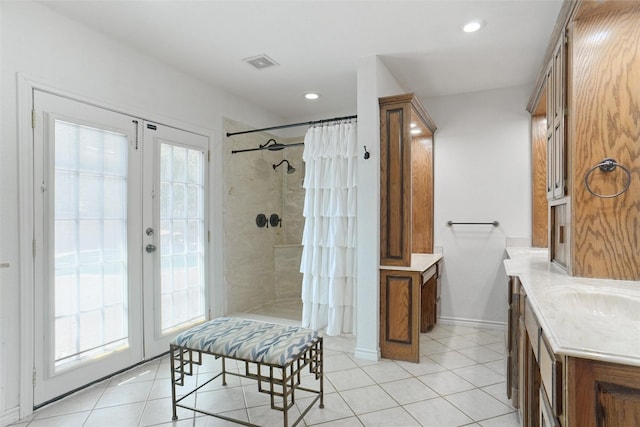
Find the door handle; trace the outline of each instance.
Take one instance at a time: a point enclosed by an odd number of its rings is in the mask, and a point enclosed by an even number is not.
[[[145,249],[147,253],[151,253],[155,251],[156,250],[156,246],[152,244],[148,244],[145,248]]]

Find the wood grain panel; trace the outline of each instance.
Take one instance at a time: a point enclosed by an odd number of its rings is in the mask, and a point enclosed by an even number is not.
[[[412,336],[412,327],[411,323],[412,317],[412,288],[414,284],[411,277],[397,277],[387,276],[386,285],[386,298],[385,302],[387,315],[385,325],[387,341],[391,341],[410,345]]]
[[[412,184],[411,188],[412,196],[412,253],[433,253],[433,214],[434,210],[433,199],[433,189],[434,185],[433,176],[433,137],[415,136],[412,139],[412,151],[411,155],[412,165]]]
[[[411,220],[411,194],[407,190],[411,184],[411,171],[404,165],[410,161],[410,139],[405,122],[408,114],[406,106],[394,104],[382,106],[380,114],[381,128],[381,221],[380,262],[384,265],[395,265],[404,266],[410,264]]]
[[[570,426],[591,427],[602,426],[611,427],[640,425],[640,367],[635,367],[568,357],[567,365],[568,409],[568,420]]]
[[[574,19],[583,19],[591,16],[618,11],[630,8],[637,5],[637,0],[584,0],[580,2],[574,15]]]
[[[380,348],[382,357],[399,360],[403,360],[415,362],[419,362],[419,338],[420,296],[420,272],[387,270],[380,270]]]
[[[531,124],[532,138],[532,246],[535,247],[543,248],[548,246],[548,205],[546,193],[547,189],[547,127],[545,114],[537,116],[533,116]]]
[[[572,23],[572,60],[571,83],[572,91],[570,103],[575,110],[570,115],[573,167],[571,179],[573,183],[572,222],[574,226],[572,238],[572,273],[577,276],[618,279],[640,280],[640,14],[640,6],[622,11],[593,16]],[[631,170],[632,176],[630,190],[617,198],[603,199],[590,195],[584,184],[584,177],[589,168],[610,156]],[[621,170],[610,173],[594,172],[590,184],[594,190],[603,193],[614,192],[621,188],[625,177]]]

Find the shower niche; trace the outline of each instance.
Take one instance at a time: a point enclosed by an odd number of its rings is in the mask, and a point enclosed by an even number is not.
[[[423,106],[413,93],[379,98],[380,114],[380,228],[380,346],[382,356],[386,358],[419,362],[419,334],[432,329],[437,320],[439,300],[439,279],[441,271],[441,255],[433,253],[433,240],[434,160],[433,156],[435,124]]]

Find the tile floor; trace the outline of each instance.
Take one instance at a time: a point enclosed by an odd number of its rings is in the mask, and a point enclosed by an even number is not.
[[[457,426],[516,427],[520,425],[517,414],[506,398],[504,378],[503,331],[468,327],[439,325],[429,333],[421,335],[421,360],[419,364],[383,359],[377,363],[353,358],[354,340],[353,336],[325,337],[325,409],[319,409],[316,404],[299,425],[304,426],[435,426],[452,427]],[[210,427],[238,425],[184,410],[179,412],[179,421],[171,422],[171,398],[169,362],[166,356],[140,366],[38,410],[29,419],[20,421],[12,427],[92,427],[103,426],[116,427],[171,426]],[[268,407],[268,396],[257,392],[254,381],[232,377],[224,389],[217,381],[203,388],[198,394],[198,404],[211,404],[229,416],[268,426],[282,426],[282,414]],[[192,383],[203,380],[207,373],[214,371],[216,362],[212,361],[198,368],[198,375],[192,376]],[[296,419],[300,411],[294,406],[289,418]],[[297,402],[303,405],[307,399],[298,394]]]

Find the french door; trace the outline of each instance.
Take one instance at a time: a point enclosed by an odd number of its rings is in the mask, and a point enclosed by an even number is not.
[[[206,311],[205,285],[206,231],[205,198],[207,137],[151,123],[123,114],[34,90],[34,280],[35,286],[34,405],[39,405],[91,382],[167,351],[169,340],[180,330],[204,320]]]

